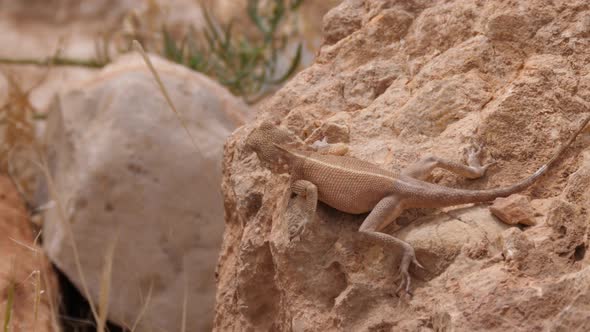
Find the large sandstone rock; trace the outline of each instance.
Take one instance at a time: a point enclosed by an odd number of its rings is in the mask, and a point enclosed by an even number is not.
[[[4,328],[7,307],[9,298],[12,292],[11,319],[7,326],[10,331],[20,331],[55,332],[60,331],[57,315],[57,310],[59,303],[59,291],[55,273],[49,261],[36,242],[24,204],[21,197],[9,178],[5,176],[0,176],[0,310],[1,323]]]
[[[588,330],[589,295],[588,220],[587,207],[590,202],[590,153],[590,136],[582,133],[561,162],[524,195],[530,197],[538,224],[521,231],[493,218],[485,205],[456,207],[439,210],[407,211],[396,223],[404,228],[394,234],[412,243],[426,270],[412,268],[414,296],[398,298],[394,293],[400,253],[368,242],[355,232],[365,216],[348,215],[320,204],[314,224],[298,239],[289,242],[288,226],[302,217],[299,199],[288,196],[288,177],[271,175],[244,146],[244,139],[260,121],[238,129],[226,144],[223,185],[226,210],[226,229],[219,263],[215,331],[481,331]],[[548,160],[590,110],[590,38],[590,12],[584,0],[562,2],[446,1],[347,0],[324,17],[326,40],[314,65],[295,76],[281,91],[261,105],[259,120],[276,121],[305,140],[320,128],[333,124],[348,128],[349,154],[398,171],[427,153],[458,161],[472,141],[484,144],[487,152],[485,159],[498,161],[481,180],[465,180],[444,171],[435,171],[431,180],[444,185],[473,189],[504,186],[526,177]]]
[[[56,98],[47,129],[50,166],[60,197],[67,210],[66,221],[72,227],[86,281],[89,285],[92,299],[96,304],[100,291],[100,279],[107,250],[117,238],[113,264],[109,311],[109,319],[121,325],[131,326],[139,315],[151,289],[151,297],[139,330],[157,329],[176,332],[180,328],[184,295],[188,302],[188,331],[210,330],[213,314],[215,268],[223,227],[223,208],[220,188],[222,148],[224,141],[234,128],[244,122],[248,111],[246,106],[209,78],[182,67],[154,58],[155,64],[176,106],[195,140],[196,147],[178,119],[168,107],[152,76],[139,56],[131,56],[120,60],[102,71],[94,78],[67,89]],[[44,247],[53,261],[77,286],[81,286],[66,231],[56,208],[47,211],[44,227]]]

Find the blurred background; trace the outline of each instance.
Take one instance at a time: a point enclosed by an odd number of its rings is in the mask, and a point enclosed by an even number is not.
[[[137,39],[147,52],[161,58],[156,67],[181,73],[182,80],[164,77],[165,85],[173,88],[183,84],[190,72],[200,72],[227,92],[221,92],[200,81],[172,93],[185,110],[205,99],[182,101],[204,89],[217,98],[203,101],[204,108],[228,115],[209,125],[221,137],[199,147],[205,157],[194,161],[200,177],[208,177],[197,168],[210,162],[218,163],[211,170],[219,180],[223,138],[254,115],[256,105],[279,89],[284,82],[311,63],[322,41],[322,16],[340,1],[332,0],[0,0],[0,144],[0,194],[7,209],[0,209],[0,226],[6,235],[0,242],[0,270],[1,318],[4,331],[111,331],[148,330],[140,321],[142,316],[176,310],[175,323],[157,321],[149,330],[209,330],[211,324],[215,286],[213,282],[203,284],[197,292],[206,299],[194,306],[204,306],[202,317],[191,320],[191,306],[178,300],[179,292],[167,294],[163,285],[158,302],[167,309],[152,308],[143,302],[129,313],[118,314],[120,306],[134,306],[122,300],[114,301],[108,296],[134,286],[116,278],[119,267],[133,264],[125,258],[132,257],[146,265],[152,264],[149,255],[123,253],[122,242],[133,243],[142,233],[135,228],[127,234],[124,226],[115,237],[112,230],[103,235],[99,220],[104,220],[106,212],[87,209],[92,196],[110,196],[108,187],[88,188],[89,184],[103,184],[105,179],[89,181],[110,172],[93,164],[83,164],[80,160],[95,158],[110,167],[122,158],[134,176],[112,179],[118,183],[130,183],[137,187],[150,165],[129,166],[129,158],[145,162],[151,157],[141,155],[146,149],[138,148],[123,157],[114,153],[98,154],[100,137],[109,137],[109,131],[88,119],[80,120],[80,113],[94,114],[90,105],[114,101],[121,92],[119,82],[132,82],[126,63],[119,60],[134,53],[131,42]],[[203,260],[204,271],[212,280],[223,227],[222,201],[220,195],[214,203],[220,213],[205,218],[199,210],[187,223],[193,228],[210,223],[218,225]],[[154,118],[147,120],[129,120],[142,131],[166,123],[167,119]],[[68,193],[61,209],[59,200],[52,196],[48,178]],[[138,96],[149,94],[163,98],[150,80],[148,90],[138,90]],[[60,223],[51,218],[60,218],[75,228],[53,229],[47,223]],[[83,194],[60,169],[76,177],[88,192]],[[125,199],[105,204],[108,213],[125,204]],[[119,112],[116,101],[111,108],[96,110],[96,114]],[[124,216],[108,217],[119,221],[135,219],[130,209]],[[182,245],[171,244],[182,259],[187,259]],[[122,141],[114,134],[104,150]],[[160,222],[174,214],[163,207]],[[88,280],[80,280],[78,265],[83,267]],[[103,135],[89,138],[82,135],[93,130]],[[72,235],[79,248],[74,249],[67,237]],[[82,104],[72,102],[79,95],[85,96]],[[211,114],[205,120],[196,118],[194,122],[213,121]],[[163,102],[157,108],[171,114]],[[173,164],[160,172],[175,172]],[[92,151],[91,157],[80,153],[80,149]],[[90,231],[82,226],[86,221],[93,225]],[[159,187],[174,186],[174,183],[158,183]],[[101,249],[83,243],[100,243]],[[103,239],[117,238],[117,245]],[[204,133],[205,137],[218,137],[213,133]],[[152,284],[143,290],[152,293]],[[142,104],[138,112],[150,107]],[[101,93],[93,90],[98,83]],[[178,155],[190,153],[180,149]]]

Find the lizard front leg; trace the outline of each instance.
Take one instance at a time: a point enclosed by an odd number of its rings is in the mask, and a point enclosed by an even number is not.
[[[442,168],[470,179],[474,179],[482,177],[488,168],[496,162],[492,162],[482,166],[480,160],[482,152],[482,149],[480,145],[474,145],[466,150],[467,156],[467,165],[433,156],[428,156],[411,165],[401,172],[402,174],[421,180],[425,180],[435,168]]]
[[[291,240],[301,234],[305,228],[307,224],[313,221],[317,207],[318,195],[318,191],[316,185],[308,181],[304,180],[295,180],[291,185],[291,191],[301,197],[305,199],[304,208],[306,216],[305,220],[300,223],[289,227],[289,239]]]
[[[397,218],[401,214],[404,209],[401,200],[394,196],[389,196],[384,198],[378,203],[367,217],[359,228],[359,232],[366,234],[370,238],[381,243],[388,245],[397,245],[402,247],[403,251],[400,266],[400,273],[401,281],[396,291],[397,292],[405,286],[405,291],[410,294],[410,289],[411,279],[408,270],[411,263],[415,264],[419,267],[423,268],[421,264],[416,260],[414,248],[410,244],[391,235],[380,232],[383,229]]]

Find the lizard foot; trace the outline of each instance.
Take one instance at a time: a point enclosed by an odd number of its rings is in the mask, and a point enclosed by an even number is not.
[[[470,146],[464,150],[464,152],[467,156],[467,160],[469,165],[471,166],[479,166],[479,160],[481,159],[483,151],[483,144],[472,142]],[[472,164],[477,163],[477,165]]]
[[[304,232],[306,224],[308,224],[305,222],[300,222],[298,223],[289,225],[288,231],[289,235],[289,241],[291,241],[295,238],[299,236]]]
[[[422,269],[425,268],[420,264],[416,258],[414,248],[408,245],[407,247],[404,247],[404,251],[400,266],[400,271],[399,275],[401,280],[399,285],[396,291],[396,295],[403,288],[407,294],[412,295],[410,290],[411,282],[411,277],[408,270],[411,263],[415,264],[417,266]]]
[[[470,147],[465,149],[464,152],[466,155],[467,163],[474,172],[477,175],[472,178],[477,178],[483,176],[489,167],[497,163],[497,161],[493,160],[491,162],[481,166],[481,159],[483,152],[483,144],[476,143],[472,143]]]

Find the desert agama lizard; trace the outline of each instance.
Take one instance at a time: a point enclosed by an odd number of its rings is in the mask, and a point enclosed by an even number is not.
[[[551,166],[582,131],[590,120],[589,115],[566,143],[562,145],[550,160],[533,174],[517,183],[507,187],[483,190],[472,190],[451,188],[424,181],[433,169],[442,168],[468,178],[480,178],[491,164],[480,165],[481,148],[475,146],[469,152],[466,165],[432,156],[424,158],[398,173],[381,168],[374,164],[352,157],[312,151],[298,142],[294,142],[294,134],[268,121],[262,122],[247,138],[246,145],[256,153],[261,162],[275,173],[289,172],[291,176],[291,191],[304,197],[307,219],[297,231],[301,232],[305,224],[312,221],[316,210],[318,200],[336,209],[347,213],[358,214],[370,212],[358,230],[379,243],[398,245],[404,249],[400,267],[401,282],[398,291],[405,285],[405,290],[409,293],[411,280],[408,270],[411,263],[422,267],[416,258],[414,248],[408,243],[381,231],[401,214],[403,210],[410,208],[433,208],[489,201],[522,191],[534,183]]]

